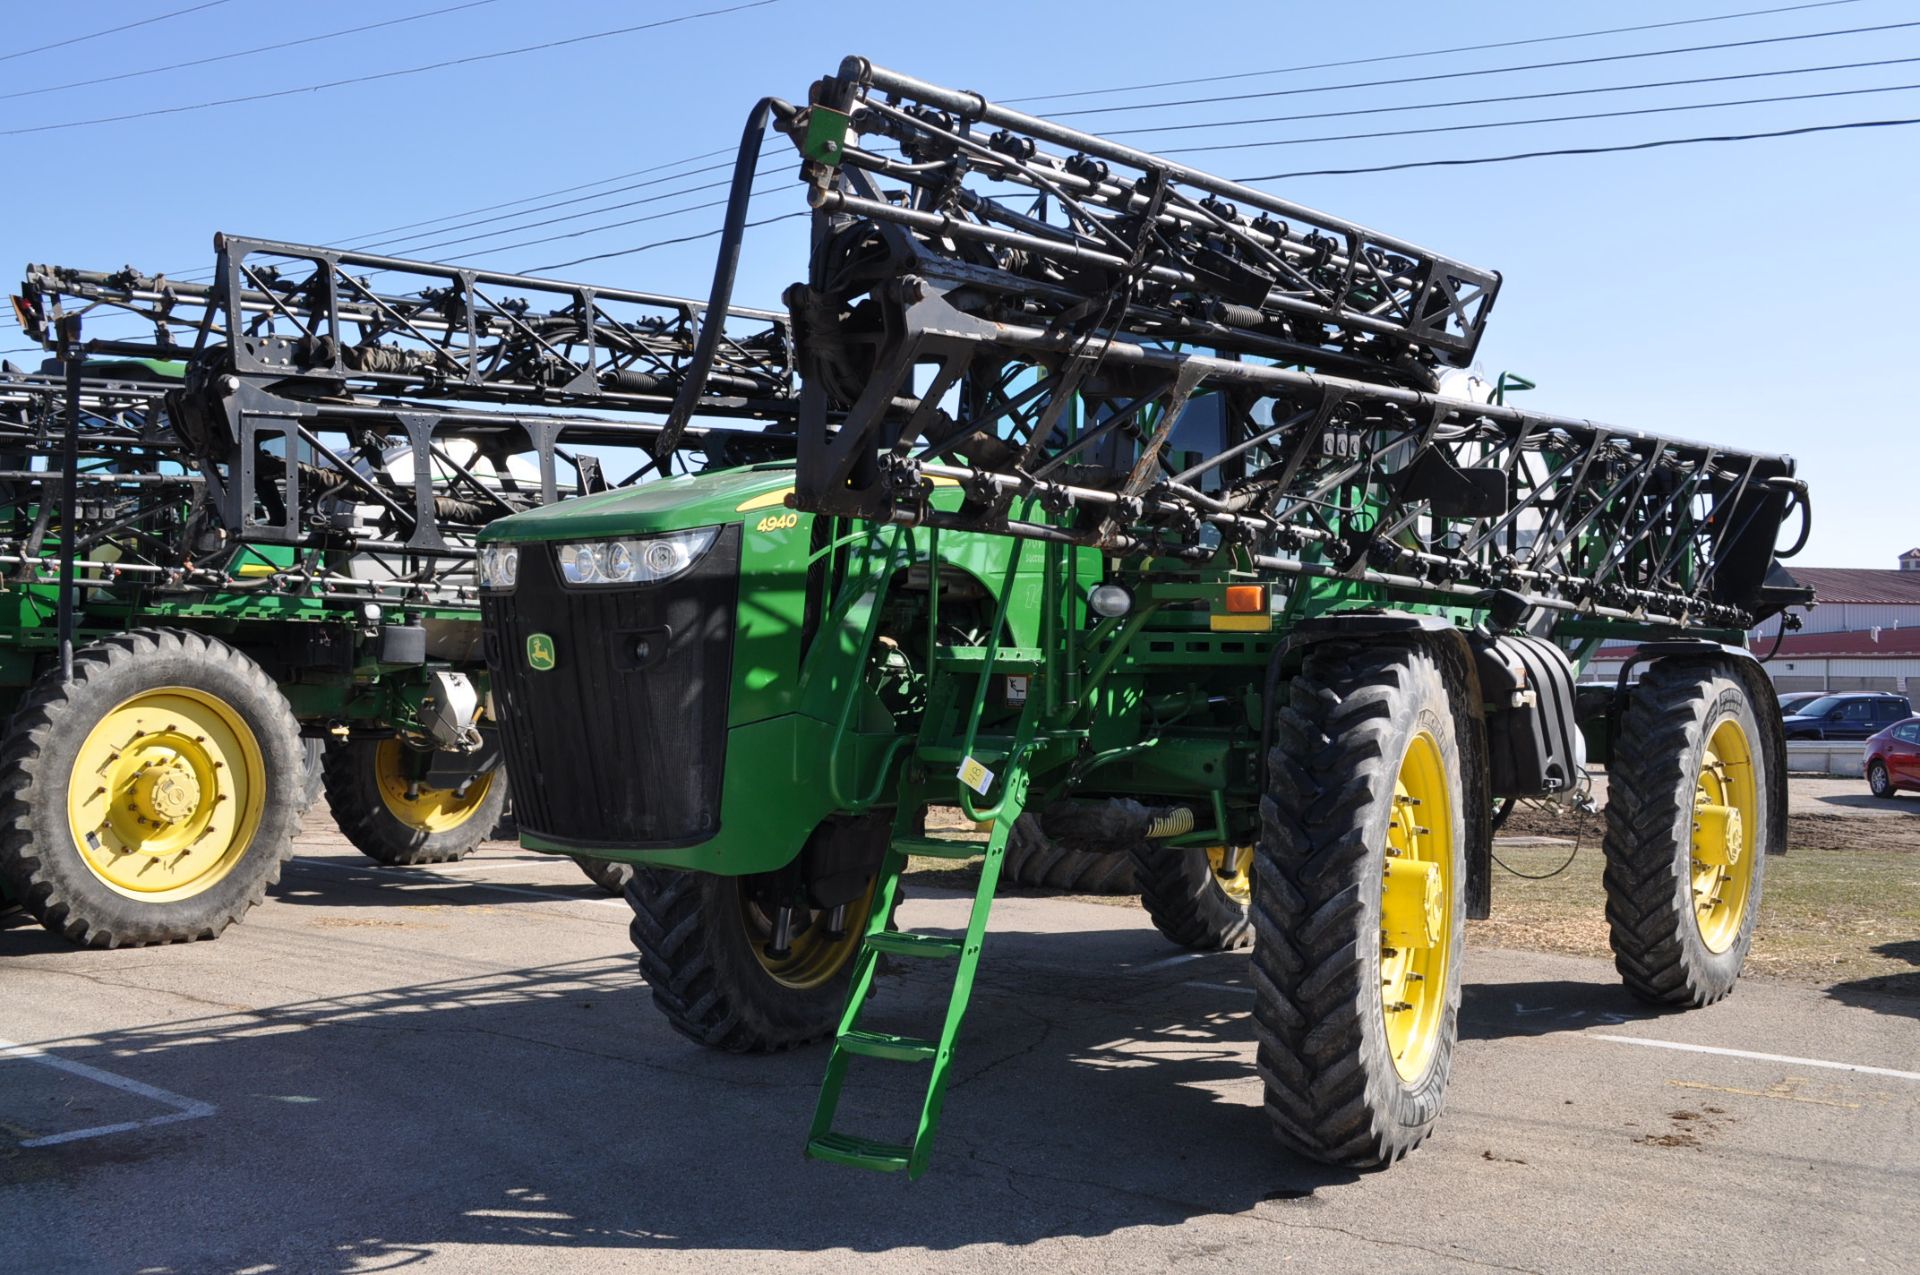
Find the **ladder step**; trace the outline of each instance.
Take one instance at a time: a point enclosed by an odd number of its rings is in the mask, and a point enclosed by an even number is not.
[[[909,836],[896,836],[893,841],[893,848],[905,855],[956,860],[965,860],[985,855],[988,843],[982,841],[960,841],[931,837]]]
[[[841,1133],[829,1132],[810,1139],[805,1148],[808,1157],[849,1166],[884,1172],[900,1171],[908,1168],[912,1147],[878,1142]]]
[[[847,1052],[868,1057],[905,1062],[931,1061],[938,1050],[937,1042],[921,1039],[855,1029],[842,1033],[837,1038],[838,1046]]]
[[[977,671],[1011,672],[1015,673],[1039,671],[1045,662],[1041,648],[1003,647],[993,650],[983,646],[950,646],[939,648],[935,654],[935,663],[940,666]]]
[[[932,958],[948,958],[960,956],[963,946],[961,939],[927,934],[891,930],[868,935],[865,940],[868,947],[879,952],[897,955]]]

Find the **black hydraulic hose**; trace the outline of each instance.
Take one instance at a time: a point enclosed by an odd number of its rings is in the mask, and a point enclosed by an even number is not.
[[[776,108],[786,117],[793,115],[792,106],[771,97],[761,99],[750,112],[735,161],[711,291],[692,358],[665,423],[653,446],[653,457],[663,473],[706,388],[729,313],[757,165],[764,136]]]

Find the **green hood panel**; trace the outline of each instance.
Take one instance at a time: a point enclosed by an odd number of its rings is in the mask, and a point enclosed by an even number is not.
[[[741,520],[754,510],[782,513],[786,506],[777,498],[794,486],[791,465],[765,465],[648,482],[630,487],[567,500],[493,521],[479,535],[482,542],[535,542],[656,533]]]

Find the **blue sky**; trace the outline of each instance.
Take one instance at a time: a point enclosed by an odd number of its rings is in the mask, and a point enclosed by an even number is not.
[[[80,89],[31,91],[450,7],[464,0],[346,0],[323,6],[228,0],[184,16],[26,56],[4,55],[186,7],[196,0],[127,0],[81,7],[9,5],[1,40],[0,162],[12,176],[0,217],[0,260],[187,272],[210,264],[214,230],[346,245],[380,230],[604,179],[733,144],[758,96],[804,100],[809,83],[853,51],[921,77],[1003,98],[1279,68],[1777,7],[1793,0],[1621,0],[1605,5],[1410,2],[1149,4],[967,3],[856,5],[797,0],[566,47],[274,99],[65,130],[11,131],[285,89],[550,41],[723,6],[740,0],[500,0],[372,32]],[[1796,455],[1814,488],[1817,519],[1803,565],[1887,567],[1920,537],[1920,407],[1910,384],[1920,263],[1920,126],[1620,154],[1265,183],[1277,192],[1503,272],[1506,282],[1481,351],[1487,371],[1518,370],[1541,383],[1531,405],[1635,428]],[[1074,117],[1095,131],[1451,101],[1920,56],[1920,27],[1421,83],[1410,77],[1920,21],[1915,0],[1853,0],[1822,8],[1638,33],[1028,105],[1034,111],[1309,88],[1281,97]],[[1181,156],[1229,177],[1920,116],[1920,90]],[[1131,136],[1144,147],[1261,141],[1920,84],[1920,62],[1544,100]],[[704,190],[530,230],[523,223],[674,192],[725,176],[716,172],[605,195],[658,173],[571,192],[586,201],[455,230],[430,225],[387,238],[394,253],[496,230],[504,233],[420,254],[515,271],[715,227],[717,207],[527,248],[508,244],[704,203],[724,193]],[[610,285],[704,296],[712,239],[555,272]],[[804,267],[804,219],[753,232],[737,299],[769,306]],[[755,217],[803,207],[769,163]]]

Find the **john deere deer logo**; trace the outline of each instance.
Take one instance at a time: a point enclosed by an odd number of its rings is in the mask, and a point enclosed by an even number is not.
[[[556,662],[556,653],[553,640],[548,634],[536,633],[528,636],[526,643],[527,661],[531,668],[540,671],[553,670]]]

